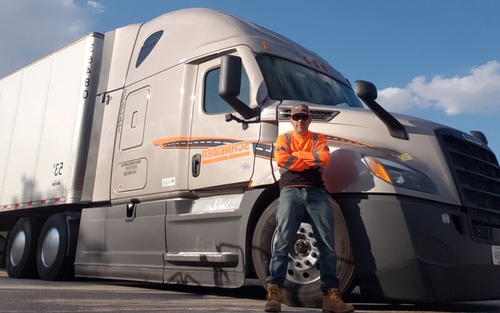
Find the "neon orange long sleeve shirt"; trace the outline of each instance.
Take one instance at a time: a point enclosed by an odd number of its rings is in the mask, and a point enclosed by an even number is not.
[[[330,155],[329,148],[326,139],[322,134],[309,131],[306,135],[302,136],[292,131],[291,131],[278,136],[275,147],[275,159],[280,169],[281,175],[280,186],[284,187],[315,186],[323,185],[322,181],[320,168],[324,167],[328,164]]]

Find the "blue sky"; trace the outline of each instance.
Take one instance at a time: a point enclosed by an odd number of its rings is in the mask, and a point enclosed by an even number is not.
[[[282,34],[318,53],[353,82],[360,79],[374,82],[379,90],[379,101],[386,109],[435,121],[466,131],[481,130],[487,137],[494,152],[500,156],[500,0],[365,0],[339,1],[335,0],[301,1],[295,0],[279,1],[265,0],[95,0],[0,0],[0,30],[2,34],[0,49],[0,77],[30,62],[91,31],[104,32],[133,23],[142,23],[169,11],[190,7],[209,7],[236,15]]]

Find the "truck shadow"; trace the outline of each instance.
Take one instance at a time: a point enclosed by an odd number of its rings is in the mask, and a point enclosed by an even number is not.
[[[376,301],[372,299],[362,297],[359,293],[354,293],[344,299],[347,301],[354,304],[357,311],[368,312],[446,312],[500,312],[500,305],[499,301],[463,302],[441,303],[387,303]]]
[[[353,303],[357,312],[419,312],[423,313],[442,312],[481,312],[485,313],[490,312],[500,312],[500,301],[465,302],[443,303],[416,304],[408,303],[389,303],[363,297],[356,290],[351,294],[343,299],[347,302]],[[236,289],[205,287],[181,285],[168,285],[152,284],[133,282],[112,281],[102,280],[102,284],[113,284],[123,286],[132,286],[160,290],[166,290],[175,292],[188,293],[199,295],[210,295],[243,299],[262,300],[263,305],[266,298],[266,292],[264,288],[256,283],[252,283]],[[299,312],[318,312],[319,308],[301,308]],[[287,307],[295,312],[298,308]],[[285,305],[283,312],[288,311]]]

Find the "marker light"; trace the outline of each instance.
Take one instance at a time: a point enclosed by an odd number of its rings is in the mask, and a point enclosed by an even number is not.
[[[367,164],[374,175],[391,184],[391,180],[388,174],[383,166],[379,161],[372,157],[368,156],[364,158],[366,159]]]

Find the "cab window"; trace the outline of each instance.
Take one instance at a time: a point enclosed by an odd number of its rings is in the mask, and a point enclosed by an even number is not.
[[[135,66],[137,69],[148,56],[156,45],[162,36],[163,32],[163,30],[154,33],[147,38],[143,44],[139,53]]]

